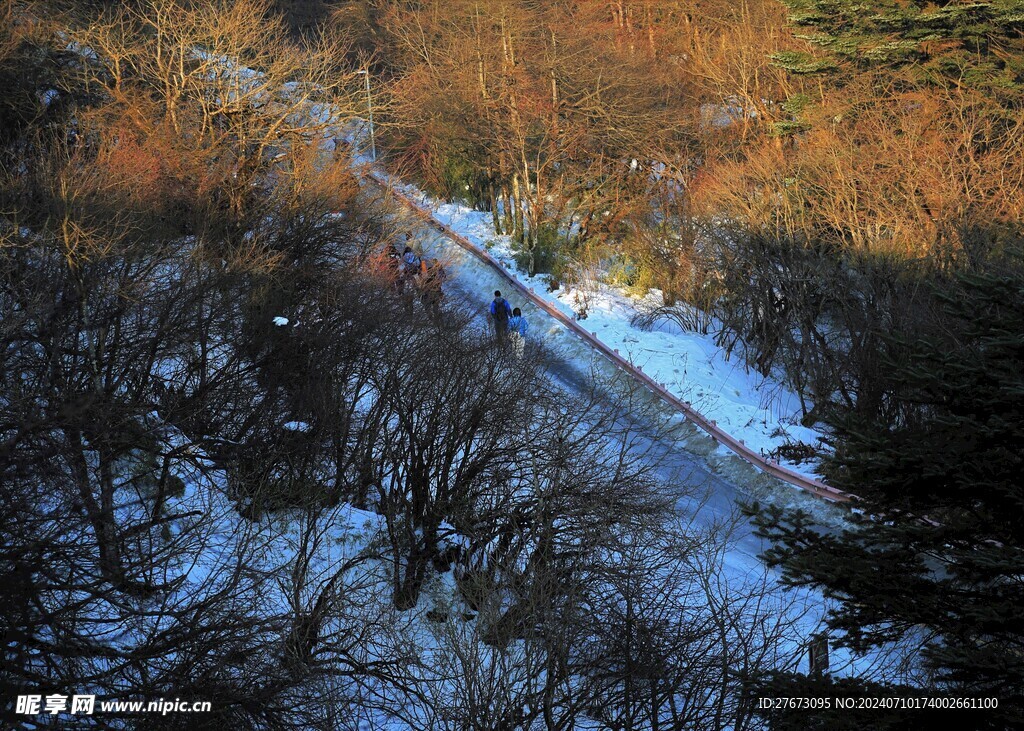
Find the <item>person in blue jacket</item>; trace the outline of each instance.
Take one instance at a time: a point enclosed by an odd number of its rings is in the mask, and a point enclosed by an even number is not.
[[[413,300],[416,278],[420,274],[421,258],[407,245],[401,257],[400,272],[402,283],[400,290],[403,296],[404,303],[407,314],[412,314],[413,306]]]
[[[501,295],[501,291],[495,291],[494,295],[494,299],[490,305],[490,312],[495,330],[496,339],[500,342],[504,342],[507,338],[509,323],[512,314],[512,310],[509,304]]]
[[[508,324],[510,335],[515,353],[518,358],[522,358],[525,347],[525,339],[528,328],[528,322],[518,307],[513,309],[511,317]]]

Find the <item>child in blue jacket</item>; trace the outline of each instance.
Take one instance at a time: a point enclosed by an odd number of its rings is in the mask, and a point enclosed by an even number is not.
[[[519,308],[513,308],[512,315],[508,323],[509,330],[511,334],[512,343],[517,357],[522,358],[525,347],[525,339],[528,328],[528,322]]]

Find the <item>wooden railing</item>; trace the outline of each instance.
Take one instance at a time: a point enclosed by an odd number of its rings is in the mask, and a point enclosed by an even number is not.
[[[718,442],[724,445],[745,461],[787,483],[831,502],[846,503],[856,500],[856,496],[836,489],[822,482],[795,472],[763,456],[720,428],[715,421],[706,418],[695,410],[690,403],[682,400],[644,372],[641,367],[631,363],[599,339],[596,334],[588,331],[514,277],[490,254],[433,217],[430,213],[377,174],[370,172],[370,177],[386,189],[418,217],[493,269],[519,293],[566,327],[607,358],[617,367],[648,388]]]

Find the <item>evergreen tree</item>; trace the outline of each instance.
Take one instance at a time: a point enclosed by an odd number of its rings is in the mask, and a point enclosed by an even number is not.
[[[772,54],[775,65],[797,76],[814,76],[827,80],[826,86],[845,89],[855,77],[873,74],[874,97],[899,105],[918,105],[920,101],[909,96],[919,91],[949,90],[953,94],[970,97],[973,106],[1007,129],[1015,129],[1024,105],[1024,0],[997,0],[974,2],[959,0],[869,0],[781,0],[792,11],[789,20],[798,30],[798,36],[818,48],[816,54],[792,49]],[[809,118],[797,112],[795,118],[775,124],[777,135],[797,134],[810,127]]]
[[[933,84],[953,84],[978,89],[1020,92],[1024,76],[1022,33],[1024,29],[1024,3],[1020,0],[994,0],[986,2],[903,0],[876,0],[866,3],[855,0],[781,0],[792,11],[791,22],[810,31],[805,38],[835,58],[861,69],[880,66],[913,66],[920,79]],[[828,71],[836,68],[833,63],[791,53],[778,56],[776,61],[798,74]]]
[[[947,293],[937,293],[947,316],[946,335],[901,344],[908,356],[890,364],[893,388],[909,416],[894,426],[855,412],[833,421],[838,447],[827,468],[833,485],[863,497],[862,513],[853,516],[854,527],[837,534],[816,530],[805,514],[761,509],[757,518],[760,532],[774,543],[765,558],[781,568],[787,584],[815,587],[838,602],[827,619],[836,644],[865,652],[897,640],[917,642],[930,687],[950,696],[998,697],[998,710],[963,713],[962,727],[1013,728],[1024,723],[1024,631],[1020,620],[1024,609],[1024,401],[1024,276],[1016,265],[997,273],[959,275]],[[804,682],[798,677],[789,677],[790,686]]]

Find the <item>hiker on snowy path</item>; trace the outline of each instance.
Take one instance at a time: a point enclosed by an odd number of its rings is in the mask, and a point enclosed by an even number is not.
[[[406,246],[401,258],[403,273],[409,280],[417,276],[420,270],[421,260],[410,247]]]
[[[494,324],[496,340],[500,343],[504,342],[507,338],[509,322],[512,315],[512,311],[510,306],[506,300],[502,297],[500,291],[494,291],[494,299],[490,305],[490,313]]]
[[[510,336],[515,353],[518,358],[522,358],[524,353],[526,340],[526,333],[528,329],[528,322],[518,307],[513,309],[511,317],[508,324]]]
[[[415,282],[420,270],[421,260],[409,246],[406,246],[403,254],[401,258],[401,268],[402,290],[405,308],[408,314],[412,314]]]
[[[401,295],[404,289],[404,281],[401,258],[399,254],[392,245],[386,244],[382,260],[382,267],[388,279],[392,284],[396,292]]]
[[[419,283],[420,298],[431,319],[436,322],[440,319],[440,305],[444,295],[442,287],[447,275],[441,263],[435,259],[424,259],[421,264]]]

